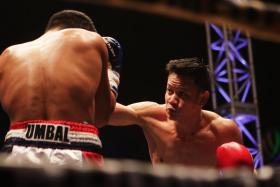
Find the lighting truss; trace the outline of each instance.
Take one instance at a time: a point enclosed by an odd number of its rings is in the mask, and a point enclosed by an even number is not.
[[[258,111],[257,98],[252,52],[251,41],[249,36],[245,36],[239,31],[233,31],[225,26],[221,28],[213,24],[208,24],[207,22],[206,27],[208,49],[209,61],[209,68],[211,75],[212,83],[211,88],[213,109],[223,116],[234,120],[237,124],[242,132],[245,145],[251,153],[254,158],[255,169],[263,165],[260,128]]]

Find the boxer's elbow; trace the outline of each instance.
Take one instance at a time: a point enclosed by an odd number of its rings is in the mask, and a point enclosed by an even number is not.
[[[95,114],[95,118],[94,122],[96,127],[100,128],[108,124],[109,123],[109,119],[115,108],[116,104],[116,99],[114,95],[115,94],[111,94],[110,100],[107,104],[103,103],[103,105],[96,106]]]

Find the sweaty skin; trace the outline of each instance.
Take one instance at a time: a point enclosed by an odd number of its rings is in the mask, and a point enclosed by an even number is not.
[[[86,122],[101,127],[107,122],[110,113],[114,107],[114,102],[110,90],[108,82],[107,71],[108,55],[106,45],[101,36],[96,33],[87,31],[82,29],[64,29],[62,30],[52,30],[46,33],[34,41],[12,46],[6,49],[0,57],[0,101],[2,106],[10,118],[11,123],[19,121],[39,119],[54,120],[64,120],[80,122]]]
[[[110,118],[109,123],[116,126],[136,124],[142,127],[145,136],[147,141],[151,160],[154,165],[163,163],[170,164],[180,164],[188,166],[216,167],[216,163],[215,152],[217,147],[224,143],[232,141],[242,143],[242,135],[237,125],[232,120],[226,119],[213,112],[202,110],[202,107],[205,103],[208,96],[205,92],[199,92],[193,81],[187,78],[180,78],[175,74],[171,74],[168,78],[167,87],[165,97],[165,104],[160,104],[153,102],[140,102],[125,106],[117,103],[115,110]]]

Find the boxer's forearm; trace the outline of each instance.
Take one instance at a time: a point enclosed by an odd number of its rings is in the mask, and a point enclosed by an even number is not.
[[[135,112],[131,107],[122,105],[118,103],[117,103],[114,111],[111,115],[109,119],[109,125],[118,126],[124,126],[136,124],[138,122],[137,120],[137,116]]]

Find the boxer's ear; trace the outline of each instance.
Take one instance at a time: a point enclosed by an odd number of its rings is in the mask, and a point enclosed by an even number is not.
[[[202,107],[208,102],[209,96],[210,95],[209,91],[205,90],[206,91],[202,91],[200,95],[200,104]]]

